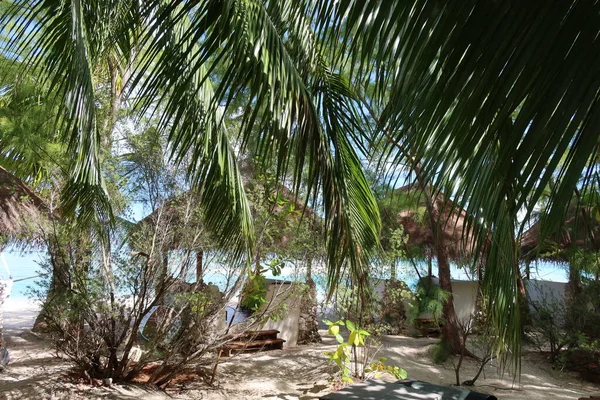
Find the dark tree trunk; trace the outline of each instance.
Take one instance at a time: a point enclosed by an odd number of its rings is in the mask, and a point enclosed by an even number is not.
[[[426,199],[429,217],[430,227],[432,231],[435,247],[435,254],[437,259],[440,288],[448,293],[448,297],[443,306],[444,324],[442,328],[442,332],[444,339],[450,346],[454,354],[461,354],[463,347],[460,338],[458,327],[456,314],[453,301],[450,266],[448,253],[440,223],[440,213],[438,205],[438,200],[431,195],[426,194]]]
[[[52,235],[47,243],[50,258],[50,262],[52,269],[52,275],[49,288],[48,293],[40,311],[34,322],[32,331],[42,332],[46,330],[47,324],[46,318],[51,311],[49,311],[53,301],[57,300],[60,296],[69,292],[70,288],[70,256],[68,247],[63,244],[56,235]]]
[[[196,250],[196,278],[197,278],[196,282],[200,285],[203,281],[203,251],[198,250],[197,252]]]
[[[317,294],[316,285],[312,277],[312,261],[310,258],[307,262],[306,282],[308,289],[306,293],[304,293],[300,303],[300,320],[298,336],[298,344],[321,343],[322,340],[318,331],[318,315]]]
[[[442,328],[442,332],[444,339],[449,345],[454,354],[461,354],[464,350],[460,338],[456,314],[453,301],[449,257],[442,229],[441,222],[439,204],[446,205],[445,200],[441,194],[435,194],[432,189],[422,177],[420,163],[415,160],[414,169],[419,185],[425,194],[424,197],[426,207],[429,218],[429,224],[432,234],[435,254],[438,264],[438,269],[440,288],[448,293],[448,297],[443,307],[444,324]]]
[[[432,256],[430,253],[428,256],[428,275],[427,275],[429,279],[431,279],[433,271],[432,262]]]
[[[575,301],[575,300],[583,290],[581,279],[580,271],[571,264],[573,263],[569,263],[569,274],[567,288],[567,297],[570,302]]]
[[[454,306],[451,281],[450,267],[447,252],[443,245],[438,244],[437,246],[439,276],[440,288],[449,294],[447,301],[443,304],[444,324],[442,328],[442,332],[444,339],[448,342],[454,353],[460,354],[462,350],[462,346],[458,329],[457,318]]]

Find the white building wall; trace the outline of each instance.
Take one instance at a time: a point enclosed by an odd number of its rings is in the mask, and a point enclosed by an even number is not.
[[[281,313],[281,317],[274,321],[270,319],[260,328],[267,330],[274,329],[280,331],[278,337],[286,340],[284,347],[296,346],[298,340],[300,309],[300,296],[296,287],[298,286],[288,283],[271,282],[268,287],[268,291],[266,296],[267,304],[270,309],[276,309],[285,303],[285,311]]]

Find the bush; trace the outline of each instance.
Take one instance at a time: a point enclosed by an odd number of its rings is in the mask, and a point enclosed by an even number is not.
[[[355,379],[362,380],[368,379],[373,377],[377,378],[383,374],[388,374],[398,379],[406,379],[408,375],[405,370],[397,366],[386,365],[387,358],[383,357],[376,360],[375,357],[380,346],[380,343],[373,339],[371,333],[357,326],[351,320],[333,322],[326,320],[324,322],[329,326],[328,333],[335,336],[339,345],[335,351],[325,352],[331,362],[336,364],[338,368],[338,372],[334,378],[342,384],[353,383]],[[348,340],[344,342],[344,339],[340,332],[341,327],[345,327],[348,332]]]
[[[418,328],[417,320],[424,314],[429,314],[439,328],[443,322],[443,304],[447,301],[449,294],[437,285],[429,278],[421,278],[417,284],[415,295],[415,300],[409,309],[408,320],[413,327]]]
[[[452,349],[448,342],[446,342],[442,335],[440,342],[436,343],[433,348],[433,357],[434,363],[438,364],[442,364],[448,360],[452,354]]]
[[[385,289],[383,297],[381,301],[381,316],[380,321],[388,327],[387,333],[392,334],[398,334],[406,328],[407,314],[404,304],[406,300],[414,298],[412,294],[405,282],[390,280],[385,282]]]
[[[100,379],[111,378],[115,381],[133,380],[142,370],[153,369],[147,382],[159,386],[167,385],[173,377],[192,363],[212,365],[220,347],[233,339],[226,324],[225,311],[226,305],[243,283],[244,266],[227,262],[227,254],[212,252],[217,262],[204,264],[201,276],[197,276],[196,251],[207,247],[200,225],[190,221],[170,221],[166,216],[152,224],[144,224],[127,233],[126,242],[119,231],[108,229],[101,240],[94,240],[90,232],[58,227],[49,241],[50,256],[44,266],[53,277],[47,281],[48,296],[42,312],[45,329],[55,341],[57,349],[73,361],[85,377]],[[270,317],[270,309],[251,319],[243,325],[237,325],[237,330],[250,329]],[[220,288],[204,282],[205,276],[216,276],[215,269],[226,279]],[[177,222],[179,249],[170,250],[174,244],[170,236],[173,222]],[[196,283],[187,283],[195,275]],[[131,254],[130,249],[138,250]]]

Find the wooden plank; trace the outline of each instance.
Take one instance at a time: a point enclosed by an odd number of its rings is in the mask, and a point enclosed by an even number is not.
[[[277,330],[263,330],[261,331],[250,331],[232,335],[229,337],[232,339],[256,338],[258,338],[272,336],[273,339],[276,339],[278,334],[281,333]]]
[[[266,340],[256,340],[248,342],[237,341],[230,342],[223,347],[229,347],[233,349],[240,348],[247,348],[260,347],[269,345],[282,344],[287,341],[283,339],[268,339]]]

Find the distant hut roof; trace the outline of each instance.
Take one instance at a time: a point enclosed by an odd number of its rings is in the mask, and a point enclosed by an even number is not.
[[[26,239],[35,237],[38,229],[42,220],[44,220],[48,209],[43,200],[18,178],[0,166],[0,235],[10,239]]]
[[[407,246],[411,248],[434,248],[434,240],[427,215],[424,194],[416,185],[408,185],[394,191],[393,196],[401,196],[411,199],[395,216],[397,222],[403,224],[404,232],[409,235]],[[467,212],[458,206],[451,200],[441,194],[436,198],[437,206],[441,213],[440,219],[441,229],[450,258],[456,260],[461,260],[471,256],[474,250],[473,236],[467,232]]]
[[[135,225],[139,227],[146,225],[155,225],[161,221],[168,224],[171,231],[165,241],[169,248],[182,248],[180,229],[193,229],[201,226],[201,219],[200,208],[195,206],[200,202],[197,196],[193,191],[188,191],[174,198],[167,200],[163,206],[148,215]],[[287,213],[289,218],[295,218],[299,224],[302,217],[307,219],[310,227],[313,231],[322,232],[322,221],[314,211],[303,202],[289,189],[283,185],[279,185],[273,203],[268,205],[274,214]],[[251,177],[254,172],[247,166],[242,170],[245,187],[249,188],[261,184]],[[283,234],[283,228],[279,236],[271,234],[273,240],[281,247],[285,247],[290,238]],[[278,201],[282,200],[287,204],[294,204],[292,212]],[[251,202],[250,206],[252,210],[254,206]]]
[[[542,242],[542,220],[538,220],[526,231],[522,235],[520,239],[521,253],[521,257],[526,260],[541,259],[559,262],[563,262],[568,260],[568,256],[566,250],[572,248],[577,248],[588,251],[596,251],[600,250],[600,221],[597,220],[591,208],[586,206],[577,207],[576,205],[571,205],[568,209],[563,223],[561,228],[555,232],[550,233]]]

